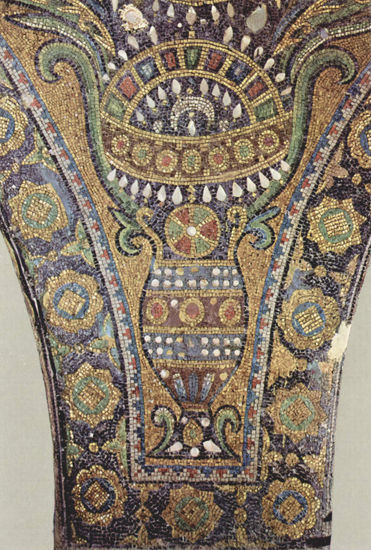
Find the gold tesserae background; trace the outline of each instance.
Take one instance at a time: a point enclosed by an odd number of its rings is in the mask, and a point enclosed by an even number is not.
[[[0,550],[53,550],[53,526],[54,492],[52,446],[45,392],[36,344],[18,281],[3,239],[0,237],[0,463]],[[336,434],[335,467],[335,478],[333,490],[333,527],[332,550],[369,550],[371,535],[371,469],[370,465],[371,447],[371,271],[370,267],[359,299],[343,370]]]

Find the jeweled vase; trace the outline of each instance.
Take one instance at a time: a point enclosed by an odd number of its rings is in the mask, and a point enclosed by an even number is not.
[[[184,442],[184,431],[190,418],[195,428],[195,439],[203,443],[203,449],[212,448],[216,452],[220,451],[218,437],[214,434],[215,420],[210,407],[217,394],[224,388],[238,368],[244,351],[248,316],[248,302],[243,279],[235,252],[238,241],[242,234],[244,217],[242,209],[235,207],[228,211],[227,216],[230,222],[229,240],[224,253],[215,256],[224,232],[217,215],[210,207],[196,203],[174,208],[167,216],[164,225],[165,247],[151,227],[151,210],[143,208],[139,211],[138,218],[146,232],[153,240],[156,250],[142,294],[141,305],[141,333],[143,350],[153,370],[182,410],[182,414],[179,420],[180,431],[175,435],[177,451]],[[193,446],[192,453],[196,455],[200,450]],[[171,448],[174,437],[167,442]]]

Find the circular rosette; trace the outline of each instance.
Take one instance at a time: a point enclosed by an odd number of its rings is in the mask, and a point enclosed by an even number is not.
[[[264,521],[277,535],[282,537],[287,536],[292,539],[298,539],[303,535],[305,531],[314,527],[316,522],[316,513],[320,506],[320,501],[316,496],[313,487],[306,483],[302,483],[298,478],[290,478],[283,482],[276,480],[270,486],[267,493],[263,498],[262,502],[263,508],[262,516]]]
[[[197,258],[204,257],[212,253],[218,245],[220,236],[220,224],[217,216],[215,212],[207,207],[199,205],[188,205],[174,210],[168,217],[165,228],[166,236],[166,241],[173,252],[181,256],[189,258]]]
[[[154,298],[148,302],[146,309],[146,316],[149,321],[155,325],[161,325],[167,320],[169,313],[168,305],[166,301],[159,298]]]
[[[268,408],[268,412],[274,421],[274,428],[275,432],[290,437],[293,442],[297,443],[308,435],[317,436],[320,425],[326,420],[326,416],[320,404],[321,392],[309,390],[301,383],[289,390],[285,389],[278,389],[275,395],[275,399],[271,406]]]
[[[103,300],[99,292],[98,283],[92,276],[75,272],[71,270],[65,270],[57,276],[51,277],[47,280],[43,303],[46,312],[46,316],[49,323],[56,328],[60,328],[69,333],[74,333],[80,330],[91,329],[95,322],[98,314],[102,311],[103,305]]]
[[[141,166],[146,166],[150,164],[152,160],[153,155],[151,149],[149,145],[145,143],[141,143],[134,146],[133,151],[133,161],[136,165]]]
[[[214,529],[222,515],[222,511],[214,501],[214,496],[212,492],[204,491],[188,486],[177,489],[170,490],[169,504],[161,515],[172,529],[172,534],[174,538],[182,537],[192,543],[196,542],[210,534]]]
[[[255,153],[254,152],[254,147],[250,139],[241,139],[235,142],[234,149],[235,157],[238,162],[242,164],[246,164],[250,162],[254,157]]]
[[[279,146],[280,142],[278,135],[274,131],[270,130],[262,131],[259,137],[258,142],[260,149],[266,153],[270,154],[276,152]]]
[[[188,174],[196,174],[199,172],[202,165],[202,157],[197,149],[189,149],[185,150],[182,161],[182,166],[184,171]]]
[[[177,164],[178,160],[177,154],[171,149],[165,149],[158,153],[156,160],[156,166],[159,172],[165,174],[171,174],[174,170]]]
[[[340,201],[330,197],[325,197],[319,205],[309,211],[308,216],[310,227],[307,237],[316,242],[319,248],[322,253],[333,252],[340,254],[345,253],[348,248],[362,243],[362,239],[360,231],[360,226],[367,220],[354,208],[352,199],[348,199]]]
[[[99,465],[95,465],[88,469],[81,470],[76,477],[76,482],[72,492],[76,512],[86,524],[106,527],[111,524],[114,519],[122,517],[124,505],[126,498],[126,490],[122,486],[116,473],[105,469]]]
[[[320,348],[328,341],[332,339],[340,323],[340,318],[338,304],[334,298],[324,295],[320,288],[310,289],[296,290],[288,301],[283,303],[282,310],[277,322],[283,332],[284,339],[296,348],[301,350],[308,349],[314,350]]]
[[[229,156],[228,152],[226,148],[221,146],[217,146],[210,151],[209,156],[209,163],[212,169],[216,171],[220,171],[224,170],[228,167],[229,163]]]
[[[121,393],[119,389],[113,385],[112,375],[108,369],[94,368],[90,363],[86,361],[73,373],[65,375],[65,388],[62,396],[69,406],[71,420],[84,421],[92,427],[97,426],[100,422],[112,419],[114,414],[115,409],[121,397]]]
[[[194,297],[192,297],[183,301],[180,310],[179,316],[181,321],[187,325],[192,326],[190,327],[197,326],[201,322],[204,317],[205,311],[202,301]]]
[[[129,147],[129,141],[126,135],[124,134],[117,134],[112,141],[112,148],[113,152],[117,155],[122,155],[126,153]],[[134,154],[134,158],[137,158],[143,157],[143,153],[142,155],[140,151],[136,150]],[[136,153],[136,157],[135,157],[135,153]]]
[[[68,219],[62,202],[51,184],[38,185],[28,181],[24,181],[20,187],[18,194],[9,201],[12,211],[12,223],[20,229],[26,239],[34,238],[38,237],[46,241],[51,241],[54,233],[66,227],[68,223]]]
[[[27,116],[21,111],[17,102],[12,97],[4,96],[0,98],[0,156],[4,156],[11,151],[18,150],[25,140],[25,130],[27,126]]]
[[[234,298],[229,298],[224,301],[221,305],[219,311],[219,317],[222,324],[227,326],[231,326],[235,324],[240,320],[242,311],[241,305],[240,301]]]

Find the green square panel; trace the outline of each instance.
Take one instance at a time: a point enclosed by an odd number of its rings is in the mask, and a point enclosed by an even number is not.
[[[126,109],[124,105],[114,94],[110,94],[105,106],[105,111],[110,115],[116,118],[121,121],[122,121],[123,117],[124,114]]]
[[[254,110],[257,121],[261,121],[274,117],[277,113],[276,105],[272,99],[269,99],[263,103],[259,104]]]

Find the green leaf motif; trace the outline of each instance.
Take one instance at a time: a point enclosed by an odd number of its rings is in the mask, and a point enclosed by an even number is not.
[[[82,255],[86,262],[94,268],[94,259],[88,239],[85,230],[81,221],[79,220],[76,225],[75,235],[76,239],[73,243],[67,245],[63,248],[62,253],[67,256]]]
[[[103,449],[113,453],[117,455],[120,466],[123,473],[127,476],[128,470],[127,451],[127,447],[126,434],[127,434],[126,427],[126,421],[124,417],[118,425],[115,439],[107,442],[103,445]]]

